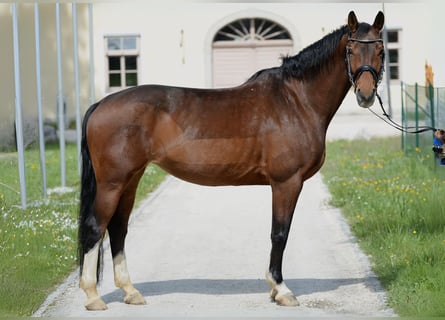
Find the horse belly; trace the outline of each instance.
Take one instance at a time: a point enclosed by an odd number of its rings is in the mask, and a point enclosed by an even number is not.
[[[268,184],[268,179],[261,162],[261,152],[255,148],[256,142],[254,138],[232,138],[228,139],[209,139],[187,140],[180,143],[166,150],[164,156],[152,161],[171,174],[186,181],[203,185],[215,186],[224,185],[239,185]]]

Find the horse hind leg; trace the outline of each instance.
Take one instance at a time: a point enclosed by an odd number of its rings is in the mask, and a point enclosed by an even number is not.
[[[145,298],[140,293],[132,284],[128,270],[125,253],[125,242],[128,226],[129,217],[134,204],[136,189],[140,178],[144,170],[141,171],[141,172],[134,176],[124,192],[120,198],[118,206],[107,228],[110,240],[110,245],[113,259],[114,277],[115,285],[119,288],[124,291],[125,295],[124,299],[124,303],[137,305],[146,304]]]
[[[88,310],[104,310],[108,308],[104,302],[100,297],[97,290],[97,284],[101,267],[101,258],[100,253],[103,239],[107,225],[116,208],[119,198],[119,190],[109,190],[98,183],[94,206],[94,214],[89,215],[81,224],[85,240],[83,240],[83,257],[81,265],[82,267],[81,271],[80,286],[87,295],[87,300],[84,307]]]
[[[100,297],[97,290],[97,279],[96,274],[97,266],[99,262],[99,254],[102,238],[94,246],[94,247],[85,254],[84,257],[80,282],[80,286],[83,290],[87,296],[87,300],[84,307],[88,310],[106,310],[107,308],[106,304]]]

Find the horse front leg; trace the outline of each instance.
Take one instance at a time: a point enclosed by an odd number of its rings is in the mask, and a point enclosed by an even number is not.
[[[283,281],[282,270],[282,265],[283,255],[286,245],[292,220],[293,215],[298,197],[301,191],[303,182],[300,176],[296,175],[286,181],[272,184],[272,196],[273,204],[271,239],[272,245],[269,269],[265,277],[272,288],[270,293],[271,297],[277,304],[285,306],[296,306],[300,304],[292,292]]]

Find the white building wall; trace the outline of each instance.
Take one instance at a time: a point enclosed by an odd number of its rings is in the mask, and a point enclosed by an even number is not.
[[[444,35],[445,27],[445,2],[441,0],[428,1],[425,20],[429,25],[429,29],[425,30],[425,35],[429,37],[429,44],[427,48],[428,53],[427,58],[428,62],[432,65],[435,76],[434,79],[434,85],[437,87],[445,87],[445,39]]]
[[[424,61],[431,61],[436,74],[436,80],[443,79],[439,74],[440,59],[444,57],[445,49],[440,47],[440,54],[432,48],[434,34],[432,24],[439,22],[438,11],[434,6],[442,6],[439,0],[437,5],[428,2],[398,3],[355,3],[234,3],[177,2],[161,1],[157,2],[129,1],[128,2],[96,3],[94,9],[95,53],[97,97],[106,96],[105,83],[105,68],[104,35],[113,34],[137,33],[141,35],[140,84],[149,83],[196,87],[211,87],[211,49],[212,39],[216,31],[227,23],[239,18],[253,16],[264,17],[282,24],[289,30],[294,41],[295,53],[347,22],[347,16],[350,10],[354,10],[360,21],[373,22],[377,11],[384,9],[388,28],[402,28],[402,33],[401,70],[402,80],[407,83],[424,82]],[[392,83],[392,101],[397,105],[400,98],[400,83]],[[436,17],[434,21],[430,18],[433,12]]]

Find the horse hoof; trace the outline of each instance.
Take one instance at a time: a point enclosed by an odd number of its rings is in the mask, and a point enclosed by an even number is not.
[[[124,299],[124,302],[128,304],[137,305],[143,305],[147,304],[145,299],[140,293],[136,291],[136,292],[126,295]]]
[[[105,303],[100,297],[95,297],[97,298],[88,299],[85,305],[85,308],[90,311],[97,311],[106,310],[108,309],[106,304]]]
[[[271,298],[274,302],[275,300],[275,298],[278,293],[278,292],[277,290],[273,288],[272,290],[271,288],[270,295]]]
[[[279,296],[276,295],[274,298],[275,301],[278,305],[283,306],[299,306],[300,304],[296,297],[290,292],[283,295]]]

